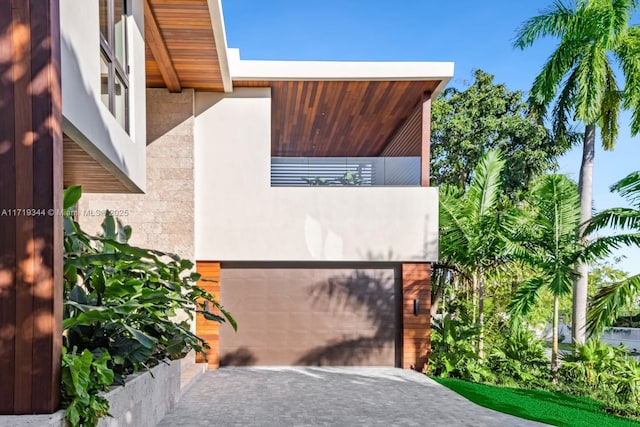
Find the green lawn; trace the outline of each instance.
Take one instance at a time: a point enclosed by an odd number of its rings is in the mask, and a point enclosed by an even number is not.
[[[592,399],[539,390],[532,390],[503,387],[473,383],[456,379],[431,377],[436,381],[468,399],[482,406],[516,416],[557,426],[574,427],[608,427],[623,427],[640,426],[639,422],[611,415],[602,411],[602,404]]]

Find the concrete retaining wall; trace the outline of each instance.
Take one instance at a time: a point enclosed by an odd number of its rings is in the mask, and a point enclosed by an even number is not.
[[[147,371],[128,377],[125,386],[112,389],[106,396],[110,403],[110,412],[114,418],[102,418],[97,427],[120,427],[124,426],[147,427],[155,427],[168,411],[173,407],[180,397],[180,361],[175,361],[168,364],[162,363],[151,370],[153,377]]]
[[[142,372],[128,377],[125,387],[114,387],[105,396],[110,403],[109,411],[113,417],[104,418],[99,422],[98,427],[122,427],[126,426],[145,427],[155,427],[168,411],[173,407],[180,397],[181,391],[180,377],[181,373],[181,361],[175,361],[168,364],[162,363],[149,371]],[[0,416],[0,427],[65,427],[64,409],[53,414],[41,415]]]

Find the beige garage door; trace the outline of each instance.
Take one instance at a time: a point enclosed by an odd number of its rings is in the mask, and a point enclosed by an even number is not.
[[[343,269],[259,268],[227,268],[223,265],[220,279],[222,304],[233,314],[238,324],[238,332],[233,332],[232,328],[220,328],[220,366],[268,365],[357,366],[397,366],[399,362],[398,334],[399,292],[398,272],[392,268]]]

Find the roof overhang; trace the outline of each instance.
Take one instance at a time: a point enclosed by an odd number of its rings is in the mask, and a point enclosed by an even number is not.
[[[425,96],[436,97],[444,88],[453,76],[454,66],[453,62],[341,62],[319,61],[267,61],[241,60],[237,49],[229,49],[229,66],[234,87],[271,87],[272,109],[272,143],[271,150],[273,156],[356,157],[381,155],[394,137],[408,123],[415,127],[421,122],[409,119],[416,116],[416,110],[422,106]]]
[[[145,4],[145,30],[147,87],[165,87],[174,92],[178,92],[183,88],[190,88],[198,90],[232,92],[232,86],[228,63],[225,30],[220,0],[143,0]]]
[[[241,60],[239,49],[227,49],[231,76],[234,83],[239,83],[243,81],[439,81],[431,96],[436,96],[448,83],[453,76],[454,68],[454,62],[412,62],[318,61],[283,61]]]

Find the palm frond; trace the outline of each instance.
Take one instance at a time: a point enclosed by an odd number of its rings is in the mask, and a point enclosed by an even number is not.
[[[544,257],[540,256],[536,248],[529,247],[525,246],[524,242],[520,242],[512,240],[507,240],[505,246],[505,254],[514,260],[529,266],[540,266],[544,261]]]
[[[625,34],[621,37],[618,45],[614,51],[614,55],[625,77],[625,85],[623,93],[623,104],[624,108],[632,110],[631,131],[632,135],[637,135],[640,131],[640,100],[640,27],[635,26],[629,28]]]
[[[551,282],[548,286],[554,296],[559,296],[568,295],[572,290],[574,280],[578,277],[578,275],[574,267],[573,263],[558,263],[555,270],[552,275],[553,278]]]
[[[608,228],[615,228],[625,230],[640,230],[640,211],[632,208],[611,208],[602,211],[595,215],[588,223],[584,231],[584,235],[588,235],[596,231]]]
[[[569,126],[572,118],[571,113],[575,104],[575,98],[578,72],[577,74],[577,67],[575,67],[569,71],[569,75],[565,81],[561,92],[556,103],[552,113],[552,127],[554,136],[562,141],[566,141],[570,138],[573,131]]]
[[[530,91],[530,96],[529,103],[533,106],[540,105],[549,105],[553,100],[563,79],[572,69],[578,61],[584,54],[584,45],[573,39],[563,39],[544,65],[541,71],[536,77]],[[578,76],[575,77],[577,82]]]
[[[626,29],[628,23],[633,11],[637,5],[636,0],[591,0],[586,3],[584,10],[584,15],[596,40],[608,50],[614,48],[619,38]]]
[[[472,237],[464,218],[461,214],[460,204],[456,198],[444,196],[440,198],[439,209],[440,235],[440,252],[442,257],[456,259],[460,261],[466,258],[466,254]]]
[[[628,234],[623,234],[599,237],[587,245],[585,249],[585,259],[594,259],[612,256],[615,250],[630,246],[640,246],[640,233],[626,233]]]
[[[621,180],[617,182],[611,187],[611,191],[615,191],[632,203],[639,207],[640,207],[640,171],[636,171],[631,173]]]
[[[558,174],[551,174],[543,177],[539,180],[534,189],[534,193],[536,197],[537,203],[540,207],[540,215],[549,222],[552,227],[553,234],[557,237],[570,235],[574,233],[579,222],[579,196],[576,184],[564,175]]]
[[[599,122],[601,132],[602,144],[605,150],[612,150],[618,135],[618,118],[623,94],[618,90],[615,75],[608,61],[606,64],[606,84],[601,108],[602,112]]]
[[[612,325],[619,315],[621,311],[626,305],[640,294],[640,275],[635,275],[617,283],[603,288],[592,298],[587,315],[587,329],[591,334],[600,332],[604,327]]]
[[[540,15],[531,18],[524,22],[518,30],[514,42],[514,47],[522,49],[532,45],[537,39],[548,36],[557,37],[562,37],[565,33],[567,29],[572,27],[575,19],[575,11],[560,1],[555,1],[551,7],[541,11]]]
[[[602,105],[607,82],[607,70],[609,66],[606,52],[599,44],[593,43],[589,47],[584,53],[577,65],[578,76],[577,77],[578,81],[577,90],[575,98],[576,102],[575,108],[576,118],[587,124],[595,123],[600,119]]]
[[[512,319],[518,319],[528,314],[532,310],[539,299],[541,290],[549,283],[543,276],[536,276],[522,283],[518,288],[516,294],[509,305],[507,311],[510,315]]]
[[[505,164],[505,162],[498,150],[489,150],[480,161],[475,170],[473,179],[469,187],[468,194],[469,201],[467,214],[473,217],[477,220],[495,209],[497,200],[497,196],[501,185],[501,180],[500,176]]]

